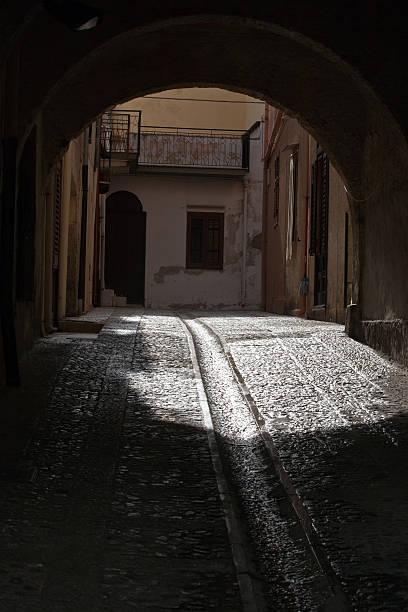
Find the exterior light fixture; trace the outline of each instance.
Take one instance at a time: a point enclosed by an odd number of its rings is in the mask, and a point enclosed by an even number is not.
[[[77,31],[89,30],[95,28],[100,22],[102,18],[102,12],[98,9],[87,5],[81,2],[72,0],[46,0],[44,3],[44,7],[46,11],[59,21],[68,27],[72,30]]]

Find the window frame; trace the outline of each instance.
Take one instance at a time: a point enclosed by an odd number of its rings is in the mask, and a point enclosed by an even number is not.
[[[224,235],[224,212],[198,211],[187,211],[186,246],[186,269],[217,270],[223,270]],[[192,219],[203,219],[203,232],[202,255],[202,261],[198,262],[191,262],[191,233]],[[218,255],[218,259],[216,263],[212,264],[208,262],[208,239],[209,229],[208,222],[212,219],[217,219],[219,223]]]

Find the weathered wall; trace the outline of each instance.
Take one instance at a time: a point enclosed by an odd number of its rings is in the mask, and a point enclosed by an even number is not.
[[[351,212],[343,181],[332,165],[330,165],[329,176],[329,205],[328,238],[327,290],[326,308],[315,307],[314,300],[315,261],[315,256],[308,256],[309,292],[307,300],[307,309],[308,317],[341,323],[345,323],[346,313],[344,302],[345,249],[345,214],[349,215],[348,256],[348,285],[346,302],[351,303],[353,272],[352,266],[353,258],[353,237]],[[312,139],[311,144],[310,169],[315,160],[316,142]]]
[[[229,130],[246,130],[261,118],[263,110],[262,102],[246,95],[217,88],[183,88],[163,91],[157,94],[151,94],[157,99],[136,98],[116,107],[120,109],[142,110],[142,125],[188,127]],[[194,102],[190,100],[181,101],[163,100],[156,97],[161,97],[218,100],[219,102]],[[220,102],[221,100],[233,100],[233,103]]]
[[[5,364],[4,357],[4,350],[0,350],[0,387],[4,385],[5,385],[6,381]],[[0,330],[0,347],[3,348],[3,339],[1,329]]]
[[[66,303],[66,316],[73,316],[79,314],[78,305],[78,290],[81,228],[81,212],[82,196],[81,173],[83,157],[83,137],[80,137],[71,144],[72,152],[72,163],[71,186],[64,185],[62,189],[70,189],[69,219],[68,236],[67,286]]]
[[[309,255],[310,239],[310,204],[312,165],[316,157],[316,142],[307,133],[296,120],[284,116],[275,126],[275,139],[269,164],[270,169],[268,174],[266,220],[268,227],[268,234],[266,254],[266,309],[275,312],[293,314],[305,314],[305,299],[299,293],[299,284],[305,273],[309,280],[309,291],[306,301],[306,313],[309,318],[341,322],[345,322],[344,291],[345,239],[345,212],[349,214],[349,262],[348,271],[350,283],[352,279],[352,237],[351,214],[343,182],[334,168],[330,165],[329,188],[328,252],[327,281],[327,301],[325,307],[314,305],[314,294],[315,257]],[[298,150],[298,182],[295,221],[295,239],[292,243],[291,256],[287,257],[287,242],[289,186],[289,158],[294,146]],[[274,164],[278,155],[280,160],[279,201],[279,212],[276,225],[273,215],[274,203]],[[305,254],[307,254],[307,268],[305,271]],[[272,134],[273,123],[269,129]]]
[[[241,291],[243,228],[243,177],[190,176],[186,175],[150,174],[140,171],[136,176],[113,177],[110,193],[121,190],[131,191],[139,198],[147,215],[145,303],[147,307],[160,308],[194,307],[203,308],[241,308],[243,301],[248,308],[258,308],[260,304],[260,272],[259,249],[249,246],[248,259],[253,265],[248,266],[247,297],[243,298]],[[224,270],[200,270],[186,269],[186,239],[187,213],[188,210],[224,212]],[[252,199],[249,207],[250,211],[248,228],[249,242],[260,230],[260,215],[253,211],[254,203],[260,209],[260,202]]]
[[[129,99],[136,95],[180,85],[218,85],[251,93],[267,100],[297,116],[320,142],[343,177],[352,195],[358,223],[355,234],[358,238],[355,261],[355,295],[361,306],[362,317],[407,317],[408,287],[400,282],[405,266],[400,265],[399,254],[405,255],[406,243],[400,222],[391,230],[396,217],[389,218],[385,228],[387,236],[393,236],[388,245],[385,234],[377,250],[371,247],[379,230],[383,201],[390,201],[395,210],[403,215],[405,197],[403,182],[408,172],[408,153],[406,143],[389,110],[353,69],[342,62],[339,57],[300,35],[288,33],[270,23],[231,18],[198,16],[183,22],[174,20],[151,30],[128,30],[125,35],[110,39],[73,67],[53,90],[44,108],[47,114],[47,149],[44,153],[44,171],[66,137],[75,133],[81,121],[86,121],[112,102]],[[40,92],[47,88],[47,75],[41,75],[33,94],[42,99]],[[67,44],[67,52],[75,54],[76,60],[85,51],[80,44]],[[33,72],[33,56],[24,57],[22,76],[28,78],[27,67]],[[75,90],[76,103],[67,110],[66,101]],[[370,197],[369,215],[364,213],[364,203],[357,202]],[[29,108],[36,108],[36,102],[26,97]],[[352,57],[360,57],[362,40],[358,37],[358,54]],[[309,13],[306,22],[297,22],[303,31],[310,18]],[[371,264],[374,258],[377,262],[375,279]],[[100,30],[90,35],[96,38],[102,34]],[[392,282],[392,275],[398,275],[397,284]],[[109,73],[109,89],[105,85]],[[338,44],[348,36],[336,40]],[[61,108],[65,118],[61,121]],[[382,296],[378,297],[379,285]],[[375,184],[374,196],[371,188]]]
[[[95,138],[93,136],[92,145],[89,149],[88,156],[88,193],[87,222],[85,268],[86,272],[85,277],[85,286],[83,311],[87,313],[93,306],[93,287],[94,257],[95,225],[95,216],[98,199],[98,177],[97,166],[95,166]],[[93,125],[93,133],[95,133],[95,125]]]
[[[307,211],[309,183],[308,161],[308,136],[297,121],[284,116],[278,125],[275,138],[275,143],[268,161],[268,166],[266,192],[266,208],[265,212],[267,227],[267,241],[265,257],[265,273],[266,309],[278,313],[290,313],[301,310],[302,306],[298,290],[300,281],[304,274],[305,226],[305,218]],[[295,220],[295,240],[291,241],[292,251],[291,255],[287,257],[287,242],[289,182],[289,159],[294,146],[298,152],[298,183]],[[276,219],[274,215],[275,162],[278,156],[280,169],[279,178],[279,210]],[[274,126],[270,123],[270,135]]]
[[[45,204],[44,191],[41,184],[41,166],[42,126],[40,120],[32,129],[24,145],[18,152],[18,162],[17,179],[20,184],[17,190],[17,218],[15,239],[16,259],[16,279],[15,312],[17,347],[18,353],[22,356],[31,345],[34,338],[41,333],[41,283],[44,254],[43,250],[44,238],[43,222],[45,211]],[[34,183],[27,189],[27,173],[31,176]],[[31,142],[33,148],[28,160],[25,153]],[[21,191],[22,203],[20,210],[18,204]]]
[[[96,127],[94,123],[70,144],[69,152],[64,156],[63,164],[67,164],[69,155],[69,168],[68,173],[64,173],[62,184],[62,200],[68,207],[66,214],[68,221],[68,226],[61,225],[61,233],[67,233],[67,260],[60,256],[60,267],[66,266],[66,273],[59,271],[60,283],[66,284],[66,293],[60,291],[61,298],[59,318],[66,316],[75,316],[90,309],[92,305],[92,284],[94,257],[94,240],[95,214],[98,186],[97,182],[98,174],[97,164],[95,164],[95,150],[98,145],[96,138]],[[80,274],[84,274],[84,283],[83,298],[79,298],[79,286]],[[84,196],[87,202],[86,220],[82,218],[82,209]],[[83,262],[84,270],[81,269],[81,248],[85,249]],[[81,245],[81,231],[85,231],[85,243]],[[62,250],[64,240],[62,235],[60,242]],[[83,221],[87,227],[82,227]],[[82,174],[85,166],[85,175]],[[88,135],[91,128],[91,136]]]
[[[5,0],[0,7],[0,46],[2,79],[1,132],[4,138],[16,138],[20,151],[33,122],[44,116],[45,124],[41,144],[42,190],[62,149],[95,117],[108,106],[154,91],[190,85],[232,88],[266,100],[300,119],[327,152],[346,184],[353,198],[355,253],[355,297],[359,306],[359,318],[349,333],[363,338],[358,320],[398,321],[408,319],[408,286],[406,282],[408,217],[408,164],[406,99],[408,86],[408,64],[401,61],[406,49],[405,20],[382,3],[355,4],[351,12],[343,4],[313,3],[233,3],[228,0],[191,3],[187,1],[146,3],[135,10],[134,2],[117,0],[112,11],[109,2],[93,1],[107,13],[101,27],[89,32],[73,32],[47,14],[40,5]],[[38,311],[27,310],[33,328],[39,329]],[[398,345],[397,326],[387,326]],[[378,38],[378,23],[381,27],[381,45]]]

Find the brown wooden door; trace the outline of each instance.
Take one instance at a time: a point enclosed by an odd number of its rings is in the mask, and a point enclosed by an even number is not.
[[[121,191],[113,194],[107,198],[106,207],[105,246],[105,285],[107,289],[114,289],[116,296],[126,296],[129,304],[144,304],[145,264],[146,236],[146,214],[142,209],[142,204],[136,196],[128,192]]]

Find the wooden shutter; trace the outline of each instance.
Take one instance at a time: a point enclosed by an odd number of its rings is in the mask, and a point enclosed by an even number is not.
[[[224,214],[222,213],[191,212],[187,212],[187,241],[186,264],[186,268],[209,269],[223,269]]]
[[[311,197],[310,227],[309,255],[315,255],[316,251],[316,246],[317,206],[317,160],[312,167],[312,174]]]

